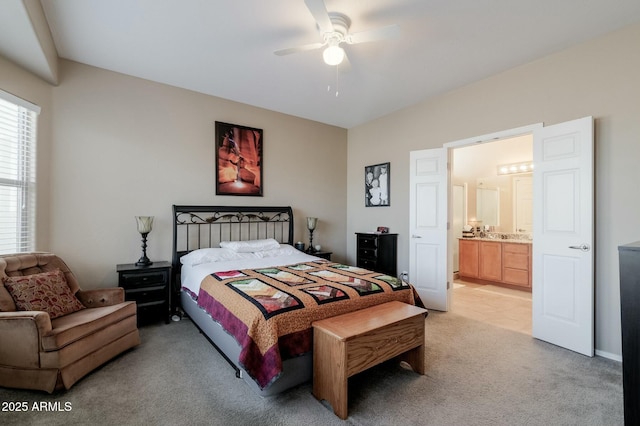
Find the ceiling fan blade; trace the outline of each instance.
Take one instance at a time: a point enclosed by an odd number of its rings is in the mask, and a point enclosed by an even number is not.
[[[322,33],[333,32],[334,28],[325,5],[324,0],[304,0],[307,7],[316,21],[321,32]]]
[[[319,43],[314,43],[300,46],[291,48],[281,49],[274,52],[274,54],[280,56],[301,52],[305,51],[318,49],[324,46],[326,44],[318,42]]]
[[[346,38],[347,43],[352,44],[362,43],[394,38],[400,35],[400,29],[398,25],[391,25],[371,30],[367,30],[360,32],[349,34]]]

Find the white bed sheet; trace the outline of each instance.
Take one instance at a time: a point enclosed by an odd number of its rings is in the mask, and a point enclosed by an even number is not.
[[[285,247],[290,247],[294,250],[289,250],[290,254],[264,257],[258,254],[254,257],[248,257],[236,260],[223,261],[199,264],[194,266],[186,265],[182,265],[181,272],[181,285],[186,288],[194,294],[198,295],[202,280],[208,275],[215,272],[235,270],[261,268],[286,265],[317,260],[322,258],[307,254],[290,246],[282,245]]]

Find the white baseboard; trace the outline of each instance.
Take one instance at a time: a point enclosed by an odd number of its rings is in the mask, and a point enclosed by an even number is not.
[[[615,361],[622,362],[622,356],[620,355],[607,352],[599,350],[595,350],[595,355],[598,356],[613,360]]]

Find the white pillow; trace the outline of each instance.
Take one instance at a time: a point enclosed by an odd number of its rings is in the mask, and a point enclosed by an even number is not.
[[[205,248],[195,250],[181,257],[180,260],[183,265],[193,266],[205,263],[233,260],[240,258],[239,254],[232,250],[224,248]]]
[[[220,247],[229,249],[239,253],[249,253],[261,251],[277,249],[281,247],[278,241],[272,238],[267,239],[254,240],[238,241],[226,241],[220,242]]]
[[[278,248],[274,249],[267,250],[255,252],[256,257],[261,258],[281,256],[286,256],[291,255],[299,251],[290,245],[281,244]]]

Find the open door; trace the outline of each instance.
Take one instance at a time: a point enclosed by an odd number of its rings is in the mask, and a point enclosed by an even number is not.
[[[594,356],[594,254],[593,250],[594,232],[593,196],[594,188],[593,157],[593,120],[591,116],[577,120],[534,130],[533,155],[534,164],[533,265],[532,309],[533,313],[532,333],[534,337],[588,356]]]
[[[447,231],[448,187],[447,148],[414,151],[410,152],[410,272],[410,280],[427,308],[442,311],[448,311],[448,296],[449,286],[447,280]]]

